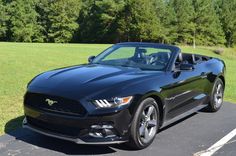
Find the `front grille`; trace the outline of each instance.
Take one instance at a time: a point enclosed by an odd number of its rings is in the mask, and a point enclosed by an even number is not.
[[[53,123],[49,123],[45,121],[40,120],[27,116],[26,116],[28,124],[35,127],[40,129],[49,131],[51,132],[60,134],[70,136],[78,136],[80,131],[80,129],[79,128],[71,127],[60,125],[55,124]]]
[[[52,112],[60,114],[63,114],[75,116],[84,116],[86,113],[86,111],[84,107],[77,101],[72,100],[56,96],[47,95],[35,93],[26,93],[24,101],[24,103],[27,107],[28,106],[45,111]],[[57,102],[50,106],[46,100],[47,99],[49,99]]]

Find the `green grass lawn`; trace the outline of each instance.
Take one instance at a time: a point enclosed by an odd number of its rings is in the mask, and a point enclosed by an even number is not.
[[[0,135],[4,133],[12,130],[20,126],[22,118],[23,112],[22,104],[23,102],[23,96],[25,92],[27,83],[35,76],[41,72],[56,68],[73,65],[80,64],[87,62],[88,56],[95,55],[111,45],[97,44],[43,44],[21,43],[0,43]],[[227,84],[225,98],[226,101],[236,102],[236,83],[235,79],[236,75],[236,53],[235,49],[225,49],[223,56],[215,55],[211,50],[215,48],[200,47],[196,49],[192,49],[191,47],[182,47],[184,52],[192,52],[221,58],[226,62],[227,66],[227,79],[226,77]]]

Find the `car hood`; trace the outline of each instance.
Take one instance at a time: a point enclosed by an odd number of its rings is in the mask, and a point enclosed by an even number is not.
[[[32,92],[37,92],[49,94],[62,96],[66,96],[70,98],[75,98],[93,97],[97,95],[101,96],[103,94],[105,99],[107,96],[111,96],[114,94],[121,94],[122,90],[126,89],[129,86],[133,84],[138,83],[153,77],[154,75],[157,76],[163,72],[151,71],[143,71],[138,68],[122,67],[112,66],[93,64],[87,65],[76,66],[60,69],[54,70],[41,74],[32,80],[27,89]],[[102,93],[106,92],[106,94]]]

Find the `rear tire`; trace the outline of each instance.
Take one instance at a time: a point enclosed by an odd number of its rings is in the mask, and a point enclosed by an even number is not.
[[[213,112],[217,112],[221,107],[223,103],[224,89],[224,85],[223,81],[219,78],[218,77],[215,81],[214,85],[213,86],[212,92],[210,97],[210,101],[208,105],[208,111]]]
[[[160,123],[159,120],[160,119],[159,110],[158,106],[156,102],[153,98],[147,98],[142,101],[138,107],[134,116],[130,131],[131,131],[130,139],[128,143],[129,146],[133,149],[139,150],[147,147],[152,143],[155,138],[155,136],[158,131]]]

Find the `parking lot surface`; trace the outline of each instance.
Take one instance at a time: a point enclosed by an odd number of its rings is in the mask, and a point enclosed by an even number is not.
[[[151,155],[160,156],[201,156],[206,150],[231,132],[236,128],[236,104],[225,102],[221,110],[216,113],[210,113],[202,111],[194,114],[163,129],[157,135],[152,145],[144,150],[136,151],[129,150],[125,145],[100,146],[78,145],[70,142],[48,137],[21,128],[15,131],[0,137],[0,156],[33,156],[42,155],[49,156],[78,155],[112,155],[117,156],[121,155],[138,156],[147,156]],[[221,145],[219,149],[212,155],[217,156],[236,156],[236,136],[233,136],[228,142]]]

